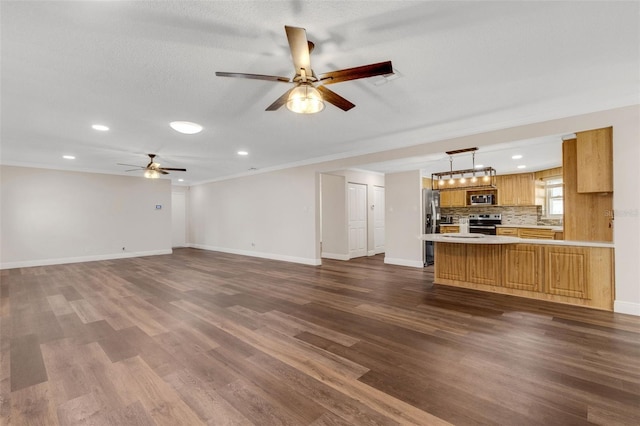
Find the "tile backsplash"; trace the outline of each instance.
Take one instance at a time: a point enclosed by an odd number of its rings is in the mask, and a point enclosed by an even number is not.
[[[441,208],[441,215],[453,216],[453,224],[459,223],[460,218],[465,218],[472,214],[494,214],[498,213],[502,214],[502,223],[506,225],[539,225],[558,226],[562,225],[562,219],[542,219],[542,206],[471,206],[469,207],[445,207]]]

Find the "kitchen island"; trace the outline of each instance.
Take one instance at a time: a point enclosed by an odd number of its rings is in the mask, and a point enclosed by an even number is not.
[[[493,292],[612,311],[614,295],[614,246],[610,243],[528,239],[514,237],[453,233],[449,234],[422,234],[422,240],[435,242],[435,260],[434,283]]]

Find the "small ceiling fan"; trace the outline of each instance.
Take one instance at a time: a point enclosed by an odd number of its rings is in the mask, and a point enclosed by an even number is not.
[[[296,86],[289,90],[269,106],[265,111],[275,111],[285,104],[289,110],[299,113],[311,113],[320,112],[324,107],[324,100],[330,103],[347,112],[356,105],[326,87],[326,85],[352,80],[382,75],[390,75],[394,73],[391,61],[383,62],[346,69],[324,73],[318,77],[311,68],[310,55],[314,47],[313,43],[307,40],[306,32],[304,28],[285,26],[286,33],[293,60],[296,75],[291,79],[286,77],[267,75],[226,72],[216,72],[216,76],[255,79],[291,83]]]
[[[146,154],[150,157],[150,162],[145,166],[141,166],[119,163],[118,165],[137,167],[134,169],[125,170],[125,172],[144,170],[144,177],[149,178],[158,178],[162,175],[166,175],[169,174],[169,171],[188,171],[183,168],[168,168],[160,167],[160,164],[154,161],[156,154]]]

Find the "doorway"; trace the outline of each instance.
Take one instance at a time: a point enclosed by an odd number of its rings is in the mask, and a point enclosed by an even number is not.
[[[361,257],[367,255],[367,185],[352,183],[348,183],[348,236],[349,258]]]

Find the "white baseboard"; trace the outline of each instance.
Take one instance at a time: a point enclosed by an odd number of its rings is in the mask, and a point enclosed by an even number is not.
[[[159,250],[139,252],[129,252],[75,257],[47,259],[43,259],[24,261],[0,263],[0,269],[8,269],[19,268],[65,264],[118,259],[149,256],[172,254],[172,249],[166,250]]]
[[[640,316],[640,303],[627,302],[621,301],[614,301],[614,312],[638,316]]]
[[[370,250],[367,252],[367,256],[375,256],[377,254],[375,250]]]
[[[417,261],[404,259],[394,258],[385,257],[384,262],[385,264],[389,264],[393,265],[413,267],[418,268],[423,268],[425,264],[421,261]]]
[[[321,255],[322,258],[326,258],[329,259],[346,261],[350,259],[349,255],[347,254],[343,254],[329,253],[323,252]]]
[[[197,244],[190,244],[189,247],[211,251],[215,251],[246,256],[263,258],[273,260],[283,261],[315,266],[321,265],[321,259],[304,258],[284,255],[269,253],[251,251],[219,247]]]

